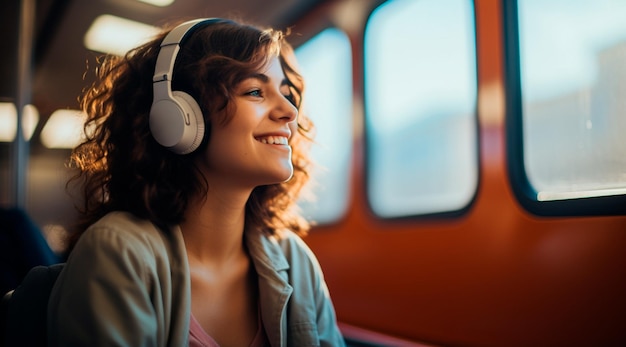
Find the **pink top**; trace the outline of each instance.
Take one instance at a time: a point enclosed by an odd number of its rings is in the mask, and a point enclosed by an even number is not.
[[[191,313],[189,336],[189,347],[220,347],[218,343],[208,334],[207,334],[199,323]],[[264,330],[261,319],[259,314],[258,324],[259,328],[253,340],[250,345],[250,347],[264,347],[270,345]]]

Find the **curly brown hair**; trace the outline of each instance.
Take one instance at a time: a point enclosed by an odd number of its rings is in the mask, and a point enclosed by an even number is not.
[[[79,238],[84,229],[111,211],[125,211],[149,220],[164,230],[182,222],[188,203],[200,192],[206,197],[208,186],[194,160],[206,150],[211,124],[215,122],[227,122],[232,116],[232,101],[235,86],[247,76],[265,66],[273,56],[278,55],[292,92],[296,107],[300,109],[304,84],[293,63],[293,51],[282,31],[260,28],[228,20],[224,20],[199,28],[187,37],[177,57],[173,75],[172,89],[184,91],[198,100],[206,125],[203,141],[197,150],[187,155],[176,155],[157,143],[150,134],[149,115],[153,97],[152,78],[161,42],[171,28],[164,30],[151,41],[129,52],[124,57],[106,56],[96,71],[96,82],[82,94],[81,107],[88,117],[85,127],[86,140],[74,149],[70,158],[70,165],[79,170],[68,184],[74,182],[82,186],[83,201],[80,209],[81,217],[72,244]],[[310,226],[298,213],[296,201],[304,185],[309,180],[308,169],[310,164],[308,149],[312,135],[313,124],[301,111],[298,117],[298,133],[290,141],[294,171],[292,178],[286,182],[255,187],[246,205],[246,225],[256,227],[271,234],[285,227],[303,235]]]

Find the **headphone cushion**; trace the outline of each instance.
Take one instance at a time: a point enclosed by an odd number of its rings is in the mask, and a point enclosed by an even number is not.
[[[173,91],[174,98],[182,105],[184,105],[183,109],[187,110],[189,115],[190,129],[189,137],[185,137],[184,142],[190,145],[186,148],[179,154],[185,154],[190,153],[199,147],[204,136],[205,126],[203,115],[199,105],[195,99],[190,95],[182,91]]]
[[[205,129],[203,116],[200,108],[196,101],[187,93],[180,91],[172,91],[173,99],[163,99],[158,101],[153,105],[150,116],[150,129],[156,141],[169,149],[173,152],[179,154],[187,154],[192,152],[199,147],[202,141]]]

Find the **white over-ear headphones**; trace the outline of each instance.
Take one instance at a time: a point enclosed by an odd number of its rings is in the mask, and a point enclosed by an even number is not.
[[[181,24],[170,31],[161,43],[153,78],[153,85],[154,97],[150,112],[149,124],[152,135],[157,142],[177,154],[188,154],[198,148],[202,141],[205,129],[204,120],[200,107],[193,97],[182,91],[172,91],[171,84],[175,61],[181,45],[187,35],[199,27],[218,22],[224,21],[218,18],[205,18],[189,21]]]

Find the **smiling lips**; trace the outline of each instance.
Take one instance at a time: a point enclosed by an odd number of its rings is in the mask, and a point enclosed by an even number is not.
[[[264,137],[260,137],[254,138],[258,141],[265,144],[282,145],[288,145],[288,138],[285,136],[262,136]]]

